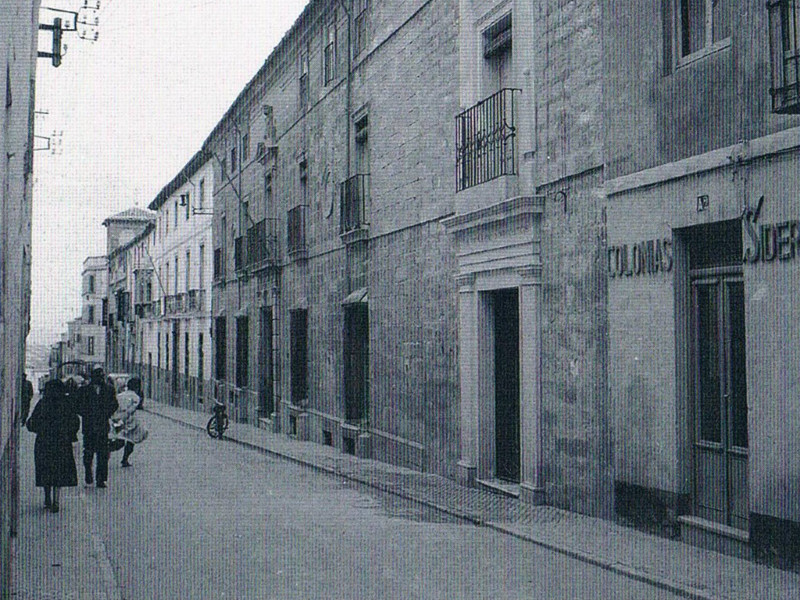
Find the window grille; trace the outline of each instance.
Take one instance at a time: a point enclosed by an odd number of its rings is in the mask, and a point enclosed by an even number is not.
[[[779,113],[800,114],[800,47],[798,29],[800,29],[800,0],[770,0],[767,4],[769,20],[772,86],[770,91],[772,98],[773,112]]]
[[[366,214],[366,208],[368,197],[369,175],[365,174],[359,174],[351,177],[342,183],[340,191],[341,197],[340,208],[341,212],[340,217],[340,234],[344,234],[364,227],[368,224]]]
[[[496,93],[456,116],[456,152],[457,192],[505,175],[516,175],[517,171],[515,114],[516,110],[514,93],[520,91],[512,88],[505,88]]]

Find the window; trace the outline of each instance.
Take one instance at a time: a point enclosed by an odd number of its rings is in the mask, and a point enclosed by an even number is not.
[[[174,259],[174,284],[173,293],[178,295],[178,291],[179,287],[178,285],[179,277],[179,259],[177,254]]]
[[[367,11],[369,4],[369,0],[353,0],[353,13],[355,16],[353,24],[353,53],[355,57],[366,49],[367,41],[367,25],[366,21]]]
[[[158,332],[157,333],[157,368],[161,370],[161,335],[160,331]]]
[[[182,195],[182,201],[185,205],[185,219],[188,220],[190,216],[191,197],[190,192],[185,193],[187,194]]]
[[[166,211],[165,219],[164,224],[165,222],[164,233],[165,235],[168,234],[169,228],[169,206],[165,204],[165,213]]]
[[[729,0],[675,0],[675,11],[676,33],[675,38],[678,64],[684,62],[689,56],[693,59],[730,44],[732,4]]]
[[[291,378],[290,399],[293,404],[300,405],[304,403],[307,398],[307,309],[290,310],[290,360]]]
[[[333,21],[326,29],[325,45],[323,51],[323,67],[324,81],[325,85],[329,84],[336,76],[336,39],[337,35],[336,24],[336,16],[334,12]]]
[[[240,388],[244,388],[248,387],[248,372],[249,350],[249,319],[245,316],[236,318],[236,324],[237,328],[236,335],[236,386]]]
[[[309,100],[309,79],[308,75],[309,69],[308,52],[301,53],[299,71],[299,107],[301,112],[305,112],[308,108]]]
[[[245,133],[242,137],[241,160],[244,162],[248,160],[249,156],[249,133]]]
[[[217,317],[215,321],[215,366],[216,378],[221,381],[225,381],[226,375],[226,317]]]
[[[271,204],[273,196],[273,177],[271,172],[267,172],[265,176],[265,198],[267,206]]]
[[[225,157],[223,157],[220,162],[220,164],[221,178],[224,180],[227,174],[227,161]]]
[[[179,203],[178,199],[175,202],[174,221],[174,225],[177,229],[178,223]]]
[[[231,161],[231,173],[235,173],[237,169],[237,150],[235,144],[231,149],[230,153]]]
[[[88,316],[87,320],[89,324],[94,324],[95,320],[95,309],[94,305],[89,305],[88,308]]]
[[[185,276],[185,290],[188,292],[191,288],[191,268],[190,270],[191,262],[191,255],[189,250],[186,251]]]
[[[198,258],[198,289],[203,289],[204,285],[204,261],[205,247],[202,243],[199,247]]]
[[[205,196],[205,179],[200,179],[199,185],[198,202],[197,200],[198,207],[197,205],[198,210],[202,210],[204,208]]]
[[[87,336],[87,355],[92,356],[94,355],[95,349],[95,341],[93,336],[89,336],[88,338]]]
[[[88,278],[88,293],[92,294],[95,293],[95,287],[96,283],[94,275],[89,275]]]
[[[772,83],[771,90],[773,112],[781,114],[800,114],[800,40],[798,32],[800,28],[800,0],[768,0],[769,21]]]

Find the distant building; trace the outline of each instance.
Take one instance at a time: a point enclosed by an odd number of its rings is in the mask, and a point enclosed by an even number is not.
[[[107,280],[108,274],[107,257],[103,256],[87,257],[83,264],[82,277],[82,310],[80,320],[81,341],[74,350],[76,358],[88,363],[105,365],[106,326]]]
[[[108,280],[106,339],[106,363],[108,372],[120,372],[132,369],[135,343],[134,316],[131,300],[133,290],[135,265],[129,263],[130,254],[127,250],[132,242],[154,223],[156,217],[154,213],[134,207],[107,218],[102,223],[107,229]]]
[[[0,598],[10,598],[11,582],[11,537],[17,529],[19,494],[17,475],[19,430],[23,423],[19,417],[25,354],[25,342],[30,326],[31,197],[34,148],[33,122],[39,16],[39,0],[4,0],[0,5],[0,21],[3,33],[0,37],[0,145],[2,156],[0,163],[0,181],[2,185],[0,264],[2,284],[0,288],[0,351],[2,358],[0,385]]]

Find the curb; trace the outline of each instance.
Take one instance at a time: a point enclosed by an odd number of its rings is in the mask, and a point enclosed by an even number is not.
[[[412,496],[402,491],[351,474],[339,472],[332,468],[241,440],[226,434],[224,439],[267,455],[283,459],[314,470],[355,482],[435,510],[480,527],[484,527],[611,572],[692,600],[719,600],[719,598],[704,591],[690,586],[677,584],[673,581],[624,564],[603,559],[581,551],[530,536],[504,525],[483,520],[480,516],[463,512],[429,501]],[[170,421],[188,428],[205,432],[205,427],[186,422],[177,418],[144,408],[145,412]]]

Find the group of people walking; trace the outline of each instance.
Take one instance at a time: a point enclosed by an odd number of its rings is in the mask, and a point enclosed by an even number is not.
[[[59,512],[59,488],[77,486],[77,470],[71,444],[78,441],[77,432],[82,429],[83,441],[83,461],[86,486],[94,484],[99,488],[107,487],[109,457],[112,450],[123,448],[122,467],[130,466],[129,459],[135,444],[144,440],[148,433],[133,414],[141,402],[141,382],[136,376],[127,381],[127,390],[117,396],[114,386],[106,381],[103,369],[97,366],[91,373],[90,382],[80,387],[71,382],[70,386],[55,378],[45,383],[41,398],[26,423],[27,429],[36,434],[34,457],[36,486],[44,488],[44,508],[54,512]],[[23,419],[27,414],[27,407],[23,406]]]

